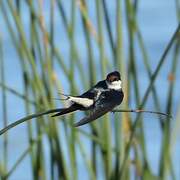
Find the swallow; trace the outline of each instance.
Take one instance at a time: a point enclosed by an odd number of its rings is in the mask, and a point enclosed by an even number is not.
[[[60,116],[74,112],[78,110],[83,111],[90,111],[89,115],[88,115],[83,118],[78,122],[73,125],[76,127],[81,126],[95,120],[109,112],[113,110],[116,106],[120,105],[123,99],[124,95],[123,91],[122,90],[122,85],[121,76],[119,72],[117,71],[113,71],[115,72],[112,72],[107,75],[105,80],[100,81],[89,90],[82,94],[78,96],[65,95],[63,94],[65,96],[65,100],[71,101],[71,105],[69,107],[60,109],[60,111],[52,116],[53,117]]]

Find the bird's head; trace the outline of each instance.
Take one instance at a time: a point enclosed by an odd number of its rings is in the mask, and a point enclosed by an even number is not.
[[[109,89],[120,90],[122,89],[121,83],[122,85],[121,77],[120,73],[117,71],[112,71],[114,72],[109,73],[106,78],[106,82]]]

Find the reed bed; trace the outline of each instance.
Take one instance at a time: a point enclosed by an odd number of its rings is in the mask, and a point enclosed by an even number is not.
[[[122,2],[118,0],[113,1],[114,13],[111,12],[110,3],[106,0],[87,1],[83,0],[73,0],[65,2],[60,0],[45,1],[41,0],[36,1],[30,0],[23,1],[17,0],[0,0],[0,15],[5,25],[4,29],[8,35],[12,50],[15,54],[14,59],[6,60],[7,46],[4,35],[0,28],[0,80],[1,104],[1,118],[0,129],[4,128],[9,124],[14,122],[19,118],[10,120],[11,110],[15,111],[16,106],[20,106],[22,110],[21,117],[25,117],[20,121],[24,123],[23,127],[14,125],[14,129],[8,131],[0,136],[0,179],[18,178],[14,175],[17,171],[24,174],[24,163],[28,164],[29,170],[27,179],[81,179],[85,177],[89,179],[177,179],[173,156],[173,149],[177,141],[177,136],[179,129],[180,107],[175,107],[175,89],[178,84],[176,79],[178,67],[180,50],[180,27],[179,20],[180,8],[178,0],[174,1],[176,4],[177,26],[161,54],[160,58],[156,58],[156,67],[152,66],[150,56],[137,18],[139,1],[133,1],[127,0]],[[114,70],[119,70],[122,75],[125,96],[121,108],[126,110],[131,108],[132,102],[137,109],[149,108],[145,105],[150,101],[154,110],[163,112],[174,116],[164,118],[160,115],[156,116],[142,116],[140,112],[136,117],[132,113],[122,112],[116,112],[112,115],[107,115],[92,123],[80,128],[73,128],[73,122],[80,118],[82,114],[74,114],[59,118],[54,118],[38,113],[64,106],[64,102],[53,100],[60,97],[59,92],[77,95],[88,89],[98,81],[105,78],[106,74]],[[150,165],[145,134],[144,122],[153,118],[158,121],[159,131],[162,138],[158,169],[155,174]],[[170,70],[166,98],[159,96],[160,89],[155,82],[161,76],[160,72],[164,67],[168,62]],[[6,81],[11,74],[6,72],[7,67],[18,65],[17,71],[20,77],[13,77],[13,86]],[[142,67],[148,78],[147,87],[143,95],[140,86],[141,78],[139,74]],[[26,144],[16,158],[12,160],[14,149],[18,149],[19,139],[23,138]],[[137,49],[140,53],[142,58],[140,67],[137,57]],[[12,140],[18,142],[10,150]],[[11,104],[10,98],[16,98],[15,104]],[[19,80],[21,88],[17,86]],[[34,117],[34,120],[26,121]],[[127,33],[125,38],[124,29]],[[127,44],[124,43],[127,38]]]

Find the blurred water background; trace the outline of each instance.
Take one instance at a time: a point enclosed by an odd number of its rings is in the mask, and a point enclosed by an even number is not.
[[[137,20],[148,52],[151,70],[154,72],[160,58],[175,30],[178,24],[175,1],[170,0],[147,1],[143,0],[138,2]],[[4,64],[5,80],[7,85],[22,94],[24,93],[23,80],[21,66],[19,62],[19,56],[12,42],[4,17],[0,11],[0,34],[3,47]],[[163,141],[162,133],[159,121],[156,115],[143,114],[143,128],[146,145],[147,159],[153,174],[157,175],[159,171],[162,141]],[[7,170],[11,168],[20,156],[29,145],[27,130],[27,125],[23,124],[8,132],[8,153]],[[54,18],[54,44],[61,53],[64,59],[64,63],[68,66],[68,70],[71,66],[71,55],[70,44],[66,34],[66,30],[62,24],[62,19],[59,18],[58,12],[58,8],[55,7]],[[161,111],[165,112],[167,99],[168,87],[169,82],[168,77],[171,70],[171,65],[173,57],[173,51],[170,52],[155,82],[155,85],[159,99]],[[82,60],[83,67],[85,73],[88,66],[87,63],[88,55],[86,47],[86,42],[84,38],[84,31],[81,25],[81,20],[80,15],[76,12],[76,23],[74,38],[75,45],[79,52],[79,55]],[[26,115],[24,101],[20,99],[11,93],[7,93],[7,105],[8,124]],[[142,60],[142,54],[135,43],[136,69],[137,67],[140,98],[142,98],[149,84],[149,80],[148,75]],[[31,161],[30,156],[26,156],[24,160],[20,163],[10,177],[9,180],[27,180],[33,179]],[[180,95],[179,91],[180,85],[180,63],[178,59],[176,76],[173,97],[173,101],[172,116],[173,114],[171,133],[177,131],[174,125],[176,122],[176,127],[180,119],[176,118],[180,100]],[[172,162],[176,179],[180,179],[180,147],[179,132],[177,132],[176,140],[168,145],[171,146]],[[22,0],[21,5],[21,16],[25,32],[27,36],[27,41],[30,41],[30,22],[29,13],[26,2]],[[125,9],[125,5],[123,1],[122,5],[123,35],[123,41],[124,45],[122,50],[125,61],[127,63],[129,41],[127,37],[128,31],[126,24]],[[115,28],[116,21],[115,17],[116,1],[107,1],[107,5],[113,34],[116,40]],[[62,70],[61,72],[55,63],[55,69],[58,78],[61,82],[63,92],[70,93],[70,87],[68,81]],[[50,179],[50,162],[48,138],[44,136],[43,141],[45,156],[45,166],[48,173],[47,179]],[[101,67],[99,59],[99,50],[95,42],[92,42],[93,49],[97,76],[96,81],[101,80],[102,76],[98,71]],[[77,165],[80,176],[79,179],[87,179],[87,174],[86,169],[83,164],[83,159],[78,149],[77,154],[78,161]],[[95,1],[86,1],[88,5],[89,16],[96,29],[97,25],[97,19],[95,11]],[[50,21],[50,1],[43,1],[43,13],[47,29]],[[67,159],[69,155],[66,142],[66,136],[61,126],[61,122],[57,123],[59,132],[61,135],[61,143],[65,145],[62,148]],[[107,30],[103,28],[104,38],[104,45],[106,54],[108,58],[112,59],[112,54],[109,49],[110,45],[107,34]],[[75,72],[79,70],[75,68],[74,79],[78,85],[78,90],[80,94],[85,90],[81,84],[80,75]],[[63,1],[63,6],[66,12],[69,22],[71,18],[71,1]],[[129,107],[136,109],[135,95],[133,87],[129,94],[130,98]],[[144,109],[156,110],[151,95]],[[2,163],[4,157],[2,136],[0,136],[0,159]],[[82,138],[87,154],[90,154],[90,141]],[[3,128],[3,108],[0,108],[0,127]],[[101,164],[99,161],[98,170],[98,179],[104,179],[101,173]],[[111,72],[114,68],[110,64],[105,73]],[[85,131],[90,132],[89,126],[80,127]],[[82,115],[77,113],[74,119],[78,120]],[[10,17],[11,24],[15,27],[14,19]],[[84,77],[88,82],[90,78],[84,73]],[[63,106],[61,103],[57,102],[57,106]],[[122,79],[125,80],[126,78],[122,73]],[[0,101],[2,105],[2,96],[0,96]],[[6,10],[9,11],[6,2]],[[137,115],[132,115],[133,119]],[[6,14],[10,16],[10,12]]]

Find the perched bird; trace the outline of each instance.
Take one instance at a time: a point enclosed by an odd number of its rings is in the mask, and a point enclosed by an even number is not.
[[[77,96],[65,95],[66,99],[73,103],[69,106],[70,107],[60,109],[60,112],[56,113],[52,117],[64,115],[78,110],[85,111],[90,111],[89,115],[88,115],[83,118],[78,122],[73,125],[77,127],[85,124],[95,120],[110,111],[117,106],[120,105],[123,99],[124,95],[121,84],[122,84],[121,79],[120,73],[117,71],[115,71],[108,74],[105,80],[100,81],[94,86],[92,88],[81,95]]]

